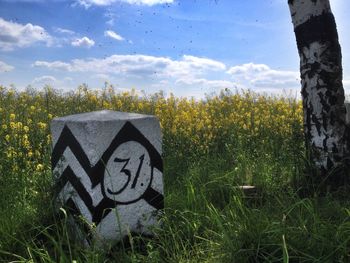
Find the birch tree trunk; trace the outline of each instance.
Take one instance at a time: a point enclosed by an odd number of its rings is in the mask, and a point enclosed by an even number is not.
[[[298,52],[300,57],[300,69],[302,90],[301,90],[304,114],[304,131],[306,146],[311,156],[311,160],[316,166],[320,172],[321,176],[328,176],[331,169],[339,165],[345,158],[349,156],[349,131],[345,121],[346,111],[344,103],[344,91],[342,83],[342,78],[341,49],[338,41],[338,37],[335,20],[331,10],[329,0],[288,0],[288,2],[297,43]],[[331,176],[329,183],[336,182],[342,179],[337,175]]]

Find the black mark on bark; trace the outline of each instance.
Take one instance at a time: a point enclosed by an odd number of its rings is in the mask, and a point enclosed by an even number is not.
[[[338,35],[336,29],[335,20],[333,14],[324,12],[318,16],[313,16],[305,22],[301,24],[295,28],[295,32],[297,41],[298,50],[301,51],[304,47],[308,47],[315,42],[319,42],[323,43],[328,41],[333,42],[334,40],[338,41]]]

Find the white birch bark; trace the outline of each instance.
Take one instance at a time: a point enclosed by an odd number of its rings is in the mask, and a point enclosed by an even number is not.
[[[304,131],[307,149],[310,151],[312,162],[320,169],[322,174],[326,175],[331,169],[339,164],[348,154],[348,129],[345,123],[346,110],[344,104],[344,91],[342,82],[341,50],[338,40],[338,36],[334,17],[331,11],[329,0],[289,0],[288,2],[296,37],[298,50],[300,58],[300,67],[304,116]]]

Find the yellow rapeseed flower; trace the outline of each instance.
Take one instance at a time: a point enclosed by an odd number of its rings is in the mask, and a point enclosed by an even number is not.
[[[17,122],[16,126],[17,128],[18,129],[22,129],[23,126],[22,122]]]
[[[42,164],[38,164],[36,167],[36,171],[42,171],[44,167]]]
[[[14,122],[10,122],[10,128],[13,130],[17,129],[17,124]]]
[[[38,122],[38,124],[37,124],[39,128],[44,130],[45,128],[46,130],[47,124],[42,122]]]
[[[52,138],[50,134],[48,134],[46,138],[47,139],[46,143],[47,141],[47,144],[51,144]]]

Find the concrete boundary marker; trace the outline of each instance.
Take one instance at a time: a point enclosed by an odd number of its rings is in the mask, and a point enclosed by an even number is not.
[[[82,216],[87,223],[95,226],[91,232],[87,227],[86,243],[117,241],[122,240],[129,232],[146,235],[152,235],[152,228],[159,225],[159,211],[164,207],[163,186],[163,171],[161,143],[162,139],[159,121],[155,116],[111,111],[99,111],[73,115],[53,119],[51,125],[53,145],[52,158],[52,168],[57,191],[59,204],[68,206],[75,215]]]

